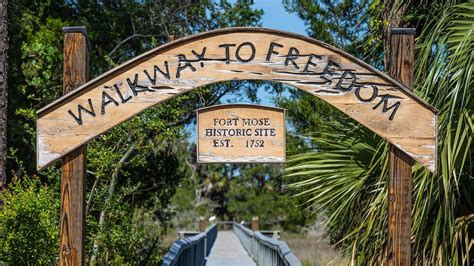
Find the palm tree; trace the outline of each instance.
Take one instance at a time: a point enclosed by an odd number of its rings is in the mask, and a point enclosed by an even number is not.
[[[474,3],[466,3],[443,8],[441,14],[434,12],[416,42],[415,93],[439,109],[438,162],[439,174],[433,174],[419,164],[413,166],[412,231],[412,261],[416,264],[467,265],[473,262],[474,230],[474,184],[472,155],[474,124],[474,78]],[[290,156],[285,173],[294,182],[289,186],[306,199],[306,204],[329,215],[327,229],[332,238],[338,241],[358,264],[366,265],[384,262],[386,253],[388,207],[387,202],[388,158],[387,143],[349,119],[344,117],[350,122],[341,122],[339,118],[329,122],[326,127],[313,134],[314,151]]]

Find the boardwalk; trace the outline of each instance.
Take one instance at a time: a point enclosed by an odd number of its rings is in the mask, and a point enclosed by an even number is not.
[[[223,265],[228,266],[252,266],[257,264],[253,261],[244,249],[236,235],[231,231],[219,231],[217,235],[217,239],[212,248],[209,256],[206,265],[211,266],[219,266]]]

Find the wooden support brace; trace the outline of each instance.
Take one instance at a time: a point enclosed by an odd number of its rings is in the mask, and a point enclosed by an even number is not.
[[[61,220],[60,243],[60,265],[84,265],[84,263],[85,209],[86,146],[84,145],[66,155],[63,159],[62,164],[61,187],[61,212],[60,216]],[[63,93],[66,94],[75,89],[86,82],[88,77],[88,48],[87,35],[84,27],[67,27],[63,29],[64,31],[64,48]]]
[[[388,265],[411,265],[411,208],[412,186],[412,169],[413,161],[408,155],[390,143],[389,150],[389,160],[390,164],[389,177],[389,192],[388,196],[389,210],[389,218],[388,231],[389,235],[388,250]],[[414,41],[415,29],[392,29],[390,39],[390,53],[388,65],[388,71],[390,76],[412,90],[413,83],[414,61]]]

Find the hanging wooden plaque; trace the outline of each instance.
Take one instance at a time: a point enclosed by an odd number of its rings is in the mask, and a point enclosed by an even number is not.
[[[231,104],[229,105],[220,105],[197,110],[198,126],[198,149],[198,163],[204,163],[280,163],[285,161],[285,109],[262,106],[242,104]]]

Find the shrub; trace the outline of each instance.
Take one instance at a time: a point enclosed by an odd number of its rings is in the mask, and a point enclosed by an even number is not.
[[[7,265],[39,265],[46,265],[56,264],[59,251],[59,225],[60,221],[59,216],[60,202],[59,191],[42,184],[37,177],[14,181],[0,195],[0,200],[4,202],[0,209],[0,260]]]

